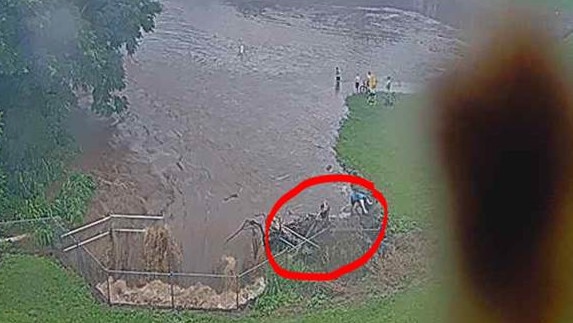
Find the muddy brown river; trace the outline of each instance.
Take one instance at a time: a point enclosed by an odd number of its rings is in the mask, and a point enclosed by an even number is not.
[[[230,246],[223,245],[223,240],[247,217],[269,210],[279,197],[303,179],[330,171],[340,172],[333,149],[339,125],[345,114],[344,97],[351,92],[354,75],[371,70],[381,78],[387,74],[404,83],[421,83],[440,73],[446,61],[457,52],[456,30],[416,11],[447,20],[439,6],[422,1],[410,1],[400,9],[389,6],[399,1],[364,1],[349,5],[342,1],[254,1],[232,0],[228,2],[185,0],[163,0],[164,12],[158,17],[156,33],[147,35],[134,59],[126,59],[130,112],[122,122],[92,135],[101,139],[84,141],[85,151],[81,166],[95,175],[99,183],[98,195],[90,211],[92,218],[108,213],[164,214],[183,249],[184,271],[210,271],[214,261],[224,254],[242,255],[249,251],[245,239],[236,241]],[[326,185],[307,192],[296,200],[296,212],[315,212],[323,200],[327,199],[336,211],[348,201],[342,186]],[[340,66],[343,75],[340,93],[334,91],[334,66]],[[241,44],[245,50],[243,56],[238,55]]]

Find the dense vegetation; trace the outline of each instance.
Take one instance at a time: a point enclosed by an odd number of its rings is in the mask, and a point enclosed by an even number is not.
[[[79,222],[95,188],[94,182],[89,176],[67,172],[65,168],[78,150],[64,124],[72,111],[78,108],[78,95],[88,95],[92,99],[91,110],[99,115],[108,116],[121,113],[127,108],[128,101],[120,92],[125,88],[123,58],[125,54],[133,54],[144,33],[153,31],[155,18],[162,8],[156,0],[0,0],[0,94],[0,115],[1,119],[0,148],[0,220],[46,216],[61,216],[71,222]],[[46,192],[58,182],[56,198],[48,198]]]

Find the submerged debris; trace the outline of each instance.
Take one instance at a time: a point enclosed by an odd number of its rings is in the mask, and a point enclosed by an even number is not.
[[[236,291],[228,290],[218,293],[211,287],[198,283],[187,288],[183,288],[177,285],[173,285],[173,298],[170,284],[157,280],[152,281],[142,287],[129,287],[125,280],[116,280],[112,277],[109,277],[110,295],[111,304],[134,305],[146,305],[164,307],[174,306],[180,308],[214,310],[212,309],[228,310],[243,306],[260,296],[264,292],[266,285],[265,277],[259,277],[255,279],[254,283],[246,286],[240,289],[238,295]],[[97,285],[97,289],[104,295],[107,295],[107,283],[103,282]]]
[[[182,256],[180,246],[175,241],[166,226],[154,226],[146,229],[144,239],[144,257],[146,268],[147,270],[157,272],[170,272],[177,268],[181,262]]]

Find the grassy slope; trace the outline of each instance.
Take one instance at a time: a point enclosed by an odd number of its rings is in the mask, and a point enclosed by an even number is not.
[[[368,106],[362,96],[353,96],[348,98],[347,103],[349,107],[349,118],[342,127],[338,144],[336,149],[342,162],[346,165],[359,170],[362,175],[375,183],[376,187],[382,191],[388,200],[390,211],[390,226],[402,230],[407,230],[419,223],[425,223],[435,211],[437,204],[434,176],[429,171],[434,169],[430,163],[428,158],[430,150],[427,129],[423,128],[420,122],[423,118],[424,109],[419,96],[405,96],[401,98],[396,108],[390,109],[379,106]]]
[[[573,65],[573,35],[569,37],[568,37],[563,44],[563,56],[566,61],[567,61],[569,65]]]
[[[426,301],[431,297],[429,290],[410,291],[391,299],[374,300],[363,306],[348,308],[339,307],[298,317],[278,318],[257,318],[253,316],[234,319],[230,316],[186,313],[179,314],[165,311],[133,310],[107,307],[98,303],[78,276],[61,268],[50,259],[24,255],[13,255],[5,257],[0,266],[0,322],[153,322],[222,322],[226,321],[247,322],[263,321],[282,322],[381,322],[385,321],[400,322],[407,322],[422,315],[424,308],[419,304],[430,304]]]
[[[175,317],[159,315],[150,311],[110,310],[99,304],[92,296],[87,287],[79,277],[73,273],[64,270],[52,261],[44,258],[22,255],[6,256],[0,267],[0,322],[139,322],[153,322],[170,321]],[[196,316],[198,322],[203,318],[207,321],[206,317]]]
[[[573,10],[573,2],[569,0],[526,0],[525,3],[533,3],[533,4],[545,6],[549,8],[557,8],[563,11],[564,10],[570,11]]]

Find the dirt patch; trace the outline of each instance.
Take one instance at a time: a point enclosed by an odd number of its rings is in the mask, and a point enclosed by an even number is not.
[[[359,304],[374,296],[390,296],[412,286],[419,286],[431,279],[432,259],[435,259],[437,242],[435,238],[427,231],[416,230],[406,233],[390,236],[386,239],[381,247],[382,252],[360,269],[335,281],[320,283],[320,287],[329,294],[330,300],[328,306],[350,304]],[[326,245],[324,254],[328,254],[332,257],[327,261],[335,261],[337,266],[346,262],[354,260],[358,256],[363,254],[365,245],[358,245],[356,241],[364,241],[357,232],[340,236],[330,236],[332,244]],[[327,270],[333,270],[332,263]],[[284,312],[291,312],[288,307]]]
[[[405,234],[400,234],[390,238],[381,257],[367,265],[367,269],[371,272],[371,278],[375,280],[376,286],[380,289],[389,293],[402,288],[407,284],[418,283],[425,280],[429,277],[432,264],[431,259],[435,259],[435,250],[436,242],[425,232],[416,230]]]
[[[386,297],[397,293],[411,286],[419,286],[431,279],[432,259],[435,259],[437,242],[427,232],[419,231],[414,231],[390,237],[384,243],[382,255],[376,259],[372,260],[364,266],[365,275],[360,275],[358,279],[340,281],[344,290],[338,294],[334,303],[344,304],[351,303],[361,303],[374,295]]]

